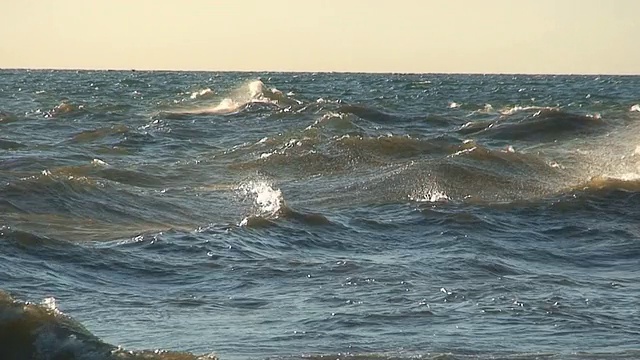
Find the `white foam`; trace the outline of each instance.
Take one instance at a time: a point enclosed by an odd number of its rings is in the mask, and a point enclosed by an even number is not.
[[[640,104],[637,104],[633,105],[630,109],[631,112],[640,112]]]
[[[301,104],[302,102],[288,97],[278,90],[274,88],[269,88],[261,80],[252,80],[232,91],[215,106],[195,109],[190,109],[172,112],[179,114],[229,114],[237,112],[249,103],[263,103],[272,104],[277,106],[297,104]],[[203,97],[210,97],[215,94],[212,89],[208,88],[191,93],[191,99],[195,99]]]
[[[53,297],[48,297],[44,299],[43,299],[41,303],[41,305],[42,305],[46,308],[53,311],[57,311],[58,309],[56,303],[56,299]]]
[[[255,98],[264,94],[266,89],[263,82],[259,80],[254,80],[256,81],[253,81],[248,84],[249,94],[250,98]]]
[[[475,146],[472,147],[467,149],[460,150],[454,153],[449,155],[449,157],[454,157],[469,153],[470,153],[476,150],[478,148]]]
[[[92,164],[98,166],[108,166],[108,163],[100,159],[96,158],[92,160]]]
[[[535,114],[538,115],[540,111],[545,111],[545,110],[549,111],[556,110],[560,109],[556,107],[552,107],[530,106],[524,106],[516,105],[516,106],[509,108],[505,108],[501,110],[500,109],[500,114],[505,115],[511,115],[524,111],[531,111],[536,110],[539,111]]]
[[[434,186],[434,187],[426,189],[422,191],[412,194],[408,195],[408,198],[413,201],[420,202],[427,202],[431,203],[451,201],[449,197],[445,192],[441,191]]]
[[[214,113],[231,113],[236,111],[242,106],[247,103],[241,103],[237,102],[230,98],[225,98],[216,106],[207,110],[207,112]]]
[[[281,190],[275,187],[269,182],[262,180],[251,181],[241,185],[238,189],[239,193],[243,196],[252,198],[253,204],[253,210],[251,216],[256,216],[277,217],[280,210],[284,204],[284,199]]]
[[[214,93],[214,91],[209,88],[207,88],[191,93],[190,98],[191,99],[196,99],[205,97],[209,97],[213,95]]]
[[[624,174],[619,177],[621,180],[628,181],[636,181],[640,180],[640,174],[636,173],[627,173],[625,174]]]

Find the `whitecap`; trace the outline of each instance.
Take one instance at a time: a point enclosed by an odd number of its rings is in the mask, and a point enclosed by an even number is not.
[[[252,209],[248,217],[256,216],[277,218],[281,209],[284,205],[284,199],[282,191],[266,180],[256,180],[241,184],[237,190],[240,195],[251,200],[252,202]]]
[[[206,89],[199,90],[191,93],[190,98],[191,99],[196,99],[205,97],[209,97],[213,95],[214,95],[214,91],[209,88],[204,88]]]

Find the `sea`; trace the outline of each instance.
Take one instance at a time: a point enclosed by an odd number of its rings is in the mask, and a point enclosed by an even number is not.
[[[409,74],[13,70],[0,70],[0,360],[222,359],[400,360],[406,359],[640,359],[640,76]]]

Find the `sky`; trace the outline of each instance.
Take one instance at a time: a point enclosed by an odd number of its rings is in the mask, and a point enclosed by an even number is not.
[[[0,68],[132,69],[185,70],[404,72],[431,73],[535,73],[558,74],[640,74],[640,0],[90,0],[0,0],[2,23],[0,30]]]

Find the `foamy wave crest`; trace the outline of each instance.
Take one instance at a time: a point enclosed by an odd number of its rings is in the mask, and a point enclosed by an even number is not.
[[[253,80],[232,91],[229,95],[221,100],[216,106],[209,107],[169,112],[173,114],[231,114],[240,111],[252,103],[259,103],[266,104],[278,107],[284,107],[303,104],[302,102],[289,97],[279,90],[267,87],[261,80]],[[207,88],[191,94],[192,99],[203,97],[209,98],[213,96],[213,91]]]
[[[493,114],[496,112],[495,111],[492,105],[487,103],[488,104],[485,104],[483,108],[472,111],[468,116],[471,116],[479,114]]]
[[[630,109],[631,112],[640,112],[640,104],[637,104],[633,105]]]
[[[192,92],[189,98],[193,100],[197,99],[206,98],[211,98],[215,93],[214,91],[209,88],[204,89]]]
[[[411,201],[420,202],[428,202],[432,203],[441,202],[446,202],[450,200],[446,193],[435,190],[430,190],[422,194],[416,195],[410,195],[409,198]]]
[[[267,102],[274,103],[280,106],[298,105],[302,104],[302,102],[290,97],[279,90],[275,88],[270,88],[266,86],[263,82],[259,80],[255,80],[248,84],[250,100],[254,102]]]
[[[337,113],[329,111],[320,118],[310,125],[305,128],[306,131],[327,126],[332,127],[339,129],[350,129],[355,127],[355,126],[352,120],[353,116],[351,114],[341,113]]]
[[[435,185],[433,186],[427,187],[414,192],[408,195],[409,200],[417,202],[427,202],[434,203],[443,202],[447,202],[451,200],[448,195],[444,192],[440,190]]]
[[[531,106],[522,106],[516,105],[516,106],[509,108],[509,107],[502,109],[499,111],[501,115],[506,115],[506,116],[515,114],[520,112],[533,111],[557,111],[561,110],[557,107],[553,107]]]
[[[284,206],[284,198],[280,189],[276,188],[269,182],[262,180],[250,181],[241,185],[238,189],[239,194],[245,198],[251,199],[252,203],[252,208],[249,215],[241,221],[240,226],[244,226],[248,224],[251,219],[256,217],[267,218],[278,218],[280,214],[281,210]]]

